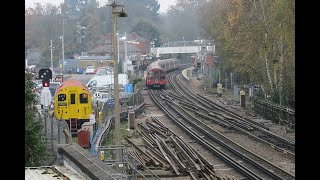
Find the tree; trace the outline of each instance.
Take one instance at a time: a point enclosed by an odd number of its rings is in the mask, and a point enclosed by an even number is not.
[[[99,5],[99,3],[95,0],[64,0],[64,2],[62,6],[64,7],[63,9],[63,13],[70,16],[80,16],[81,13],[84,8],[88,5],[93,6],[97,8]]]
[[[156,20],[156,19],[159,15],[160,3],[159,5],[158,0],[121,0],[119,4],[123,3],[124,6],[128,8],[128,11],[130,8],[130,12],[134,13],[132,17],[138,16],[137,17],[139,18],[147,16],[154,20]]]
[[[151,23],[146,21],[140,20],[137,24],[133,26],[130,32],[135,32],[140,36],[147,38],[150,41],[154,41],[155,45],[155,46],[159,46],[160,44],[159,42],[160,34],[159,30]]]
[[[283,98],[282,104],[294,104],[294,88],[294,71],[295,67],[294,48],[294,15],[295,11],[294,4],[294,0],[263,0],[259,1],[249,0],[213,0],[207,2],[201,13],[201,24],[207,33],[213,35],[216,43],[216,50],[224,65],[241,75],[242,78],[245,82],[252,81],[258,84],[263,85],[268,94],[272,94],[273,100],[278,103]],[[286,87],[284,91],[282,87]]]
[[[199,26],[199,13],[201,10],[201,5],[205,1],[201,0],[176,0],[174,5],[170,6],[167,15],[165,23],[163,30],[167,32],[167,35],[169,39],[174,39],[178,40],[187,39],[192,40],[196,38],[201,36],[201,34]]]
[[[82,49],[82,51],[88,51],[92,49],[94,45],[94,44],[98,39],[99,35],[101,35],[100,26],[101,26],[101,22],[98,15],[97,16],[96,9],[98,9],[91,5],[87,5],[83,10],[80,19],[80,27],[82,27],[82,29],[80,29],[81,33],[81,34],[84,38],[82,39],[84,39],[81,44],[83,44]]]
[[[36,117],[37,110],[36,105],[37,101],[36,99],[37,95],[33,92],[35,85],[32,81],[33,77],[32,78],[33,74],[29,73],[25,73],[25,166],[39,166],[41,162],[44,158],[45,156],[46,148],[44,139],[43,126],[41,122]]]
[[[158,12],[160,8],[160,6],[157,0],[118,0],[116,3],[120,5],[124,5],[124,11],[128,12],[128,17],[123,18],[119,18],[117,22],[118,24],[119,29],[121,29],[123,33],[124,32],[129,32],[131,28],[141,20],[150,21],[154,22],[155,24],[159,23],[159,14]],[[122,9],[122,7],[118,7],[117,10],[119,13]],[[113,0],[109,0],[109,4],[110,4],[114,1]]]

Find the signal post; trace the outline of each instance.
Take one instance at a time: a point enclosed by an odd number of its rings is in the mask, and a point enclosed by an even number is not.
[[[47,119],[49,106],[51,102],[51,93],[49,89],[50,83],[51,78],[52,80],[52,71],[49,69],[40,69],[39,73],[38,74],[40,79],[42,79],[42,84],[43,88],[41,92],[41,107],[45,106],[44,107],[45,121],[45,133],[47,136]],[[54,154],[53,141],[53,119],[52,117],[51,126],[51,142],[52,154]]]

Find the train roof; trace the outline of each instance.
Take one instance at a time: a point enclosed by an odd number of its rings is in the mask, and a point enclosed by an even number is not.
[[[64,88],[71,87],[75,87],[73,86],[80,87],[81,87],[87,91],[90,92],[87,86],[82,83],[79,81],[74,79],[70,79],[70,80],[65,81],[56,89],[56,93],[57,92]]]
[[[161,68],[161,64],[163,63],[167,63],[169,60],[169,62],[173,62],[180,61],[176,58],[170,58],[172,59],[168,59],[158,60],[151,63],[147,66],[147,72],[148,72],[152,69],[157,69],[155,68],[159,69],[164,69],[162,68]]]

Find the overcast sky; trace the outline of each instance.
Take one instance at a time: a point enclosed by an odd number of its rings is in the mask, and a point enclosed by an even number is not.
[[[29,7],[33,6],[34,3],[39,3],[43,4],[50,3],[54,5],[59,5],[61,3],[65,1],[63,0],[25,0],[25,3],[26,7]],[[158,0],[159,4],[160,4],[160,8],[159,12],[162,13],[166,12],[169,6],[169,5],[173,5],[175,1],[176,0]],[[108,0],[98,0],[99,4],[102,5],[106,5]]]

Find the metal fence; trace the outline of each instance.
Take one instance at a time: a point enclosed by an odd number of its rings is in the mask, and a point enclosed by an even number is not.
[[[278,106],[280,105],[273,104],[265,100],[263,100],[255,98],[254,101],[254,112],[260,115],[265,119],[268,119],[275,123],[288,127],[291,129],[295,129],[295,111],[291,109],[282,107]]]
[[[118,168],[119,171],[130,179],[160,179],[159,177],[146,167],[144,165],[144,173],[140,172],[138,169],[138,160],[133,156],[127,153],[127,147],[123,145],[109,145],[107,146],[99,146],[98,149],[98,158],[109,166],[113,167]],[[117,158],[117,153],[119,154]],[[147,178],[147,176],[149,177],[151,178]]]
[[[45,137],[46,141],[47,149],[51,154],[51,155],[56,156],[57,152],[57,144],[63,144],[70,143],[70,139],[68,141],[66,137],[71,138],[67,136],[66,132],[69,133],[68,130],[69,130],[68,125],[65,121],[61,121],[54,118],[48,111],[49,110],[44,109],[43,111],[40,111],[41,116],[40,116],[44,127]]]

